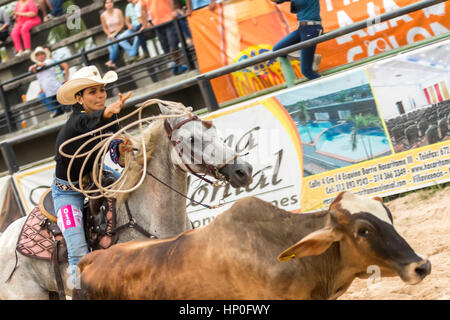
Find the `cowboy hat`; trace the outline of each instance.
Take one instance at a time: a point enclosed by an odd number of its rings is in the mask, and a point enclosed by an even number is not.
[[[39,46],[31,53],[30,58],[34,63],[38,63],[40,62],[36,59],[36,55],[39,53],[45,53],[47,58],[49,58],[51,55],[51,53],[49,49],[45,48],[41,47],[43,46]]]
[[[102,78],[96,66],[86,66],[77,71],[73,76],[72,79],[68,81],[60,87],[57,93],[57,101],[64,105],[72,105],[77,102],[75,96],[78,92],[89,87],[115,82],[118,78],[117,72],[112,71],[108,71]]]

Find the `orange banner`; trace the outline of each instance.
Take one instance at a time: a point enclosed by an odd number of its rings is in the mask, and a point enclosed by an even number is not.
[[[200,69],[203,73],[268,51],[280,40],[289,33],[297,29],[296,15],[290,13],[289,1],[277,6],[269,0],[233,0],[217,5],[214,11],[204,8],[193,12],[189,20]],[[450,32],[450,4],[445,2],[440,4],[380,23],[318,45],[316,53],[323,55],[319,72],[341,65],[368,57],[428,38]],[[418,1],[404,0],[320,0],[321,14],[324,31],[326,32],[406,6]],[[219,103],[282,83],[284,79],[278,61],[272,60],[256,66],[213,80],[212,84]],[[293,65],[297,78],[301,77],[299,62],[295,61]]]

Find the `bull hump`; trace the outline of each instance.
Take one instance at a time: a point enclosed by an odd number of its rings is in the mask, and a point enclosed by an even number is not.
[[[389,217],[389,214],[386,209],[381,202],[371,199],[364,198],[353,194],[345,194],[340,201],[341,208],[347,210],[351,214],[362,213],[366,213],[370,214],[387,223],[392,225],[392,222]]]
[[[260,220],[271,219],[275,216],[279,216],[285,213],[289,214],[288,212],[275,206],[271,203],[260,199],[255,197],[245,197],[235,202],[232,207],[227,210],[230,217],[231,215],[233,219],[246,220],[250,220],[255,219]]]

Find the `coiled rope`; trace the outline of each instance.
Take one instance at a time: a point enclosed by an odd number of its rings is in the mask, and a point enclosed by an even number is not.
[[[68,182],[71,187],[85,196],[91,199],[98,199],[102,197],[114,197],[120,193],[129,193],[139,188],[144,181],[147,170],[147,152],[143,132],[143,123],[153,121],[159,119],[165,119],[182,117],[191,113],[189,109],[181,103],[156,99],[149,99],[142,104],[139,108],[127,115],[99,128],[68,140],[61,144],[58,151],[61,155],[70,159],[67,171]],[[125,161],[125,166],[119,179],[107,186],[102,186],[103,170],[104,162],[109,150],[109,146],[113,140],[120,136],[130,137],[132,136],[125,131],[137,125],[139,125],[140,144],[143,156],[143,163],[142,174],[139,180],[133,187],[126,189],[122,189],[126,180],[125,178],[130,166],[130,161]],[[62,149],[68,144],[99,132],[136,114],[138,112],[138,119],[124,127],[115,133],[102,133],[88,140],[79,147],[73,155],[66,154]],[[95,159],[91,175],[95,188],[88,190],[85,189],[82,182],[84,170],[89,158],[99,149]],[[159,115],[142,118],[142,110],[153,105],[163,106],[167,108],[174,109],[181,113],[170,115]],[[79,188],[73,184],[70,173],[73,163],[76,158],[82,158],[85,157],[79,175]],[[91,150],[81,153],[85,146],[98,139],[102,139]],[[98,165],[101,157],[100,165]]]

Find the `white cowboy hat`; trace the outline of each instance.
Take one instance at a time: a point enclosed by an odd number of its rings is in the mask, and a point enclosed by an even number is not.
[[[39,53],[45,53],[47,58],[49,58],[51,55],[51,53],[49,49],[45,48],[41,47],[43,46],[39,46],[31,53],[30,58],[34,63],[38,63],[40,62],[36,59],[36,55]]]
[[[82,68],[75,73],[71,79],[61,86],[57,92],[57,101],[64,105],[72,105],[77,102],[75,96],[78,92],[89,87],[96,86],[102,84],[106,84],[114,82],[118,79],[117,73],[113,71],[108,71],[102,78],[96,66],[87,66]]]

